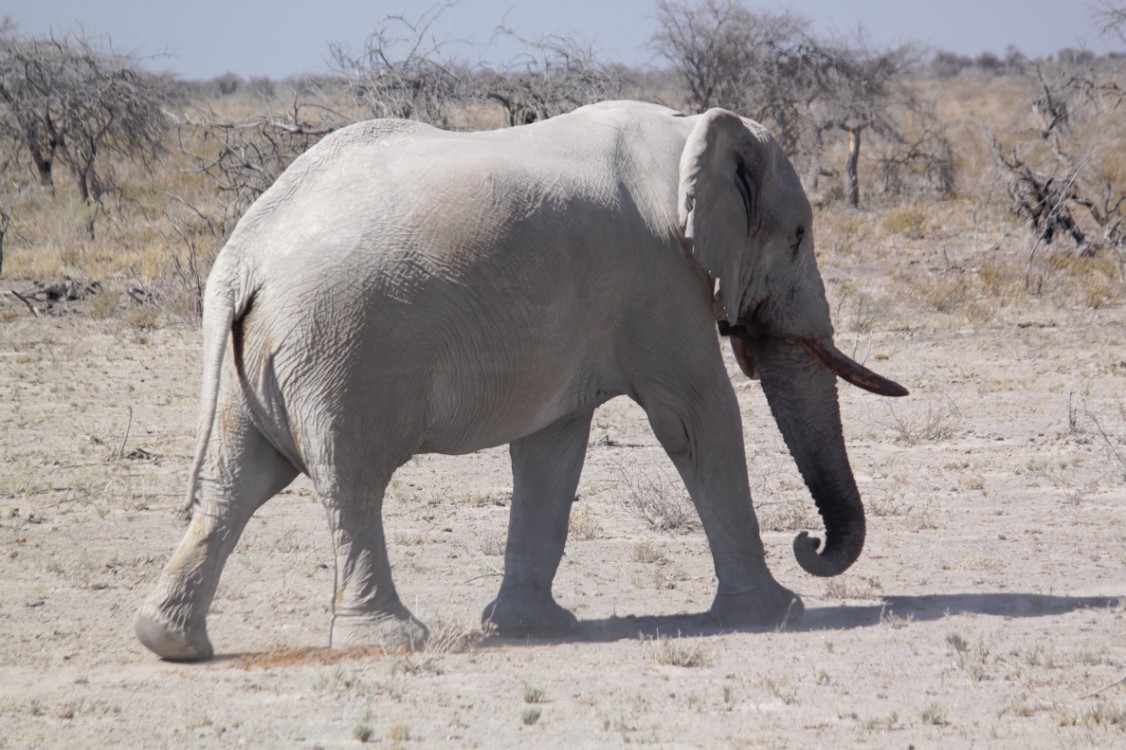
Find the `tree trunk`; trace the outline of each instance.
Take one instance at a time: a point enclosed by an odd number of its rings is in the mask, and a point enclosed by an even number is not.
[[[810,150],[810,162],[806,182],[806,193],[812,197],[816,197],[819,185],[819,180],[821,173],[821,156],[823,148],[822,131],[821,127],[814,127],[811,131],[812,142]]]
[[[55,194],[55,189],[53,181],[53,163],[51,159],[44,158],[41,153],[36,150],[32,150],[31,155],[37,171],[39,186],[53,198]]]
[[[4,257],[4,243],[7,232],[11,225],[11,217],[6,211],[0,208],[0,274],[2,274]]]
[[[860,195],[858,175],[858,161],[860,152],[862,127],[848,128],[848,155],[846,165],[846,186],[849,205],[855,208],[859,206],[859,199]]]

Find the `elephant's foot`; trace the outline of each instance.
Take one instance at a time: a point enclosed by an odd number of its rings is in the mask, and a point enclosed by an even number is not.
[[[501,635],[512,636],[535,635],[543,636],[573,633],[578,629],[578,620],[571,612],[557,604],[551,596],[522,597],[502,594],[485,608],[482,614],[482,623],[492,623]]]
[[[769,626],[780,625],[798,619],[804,611],[804,606],[799,596],[771,579],[763,584],[733,592],[725,592],[721,586],[715,597],[710,612],[721,626]]]
[[[414,651],[422,650],[426,645],[429,635],[428,628],[403,606],[391,613],[379,612],[336,613],[333,619],[330,636],[330,647],[338,649],[365,646],[373,646],[391,649],[405,648]]]
[[[201,623],[195,627],[189,627],[175,621],[164,614],[160,607],[147,601],[137,612],[134,618],[135,633],[143,645],[163,659],[173,661],[200,661],[210,659],[213,655],[213,649],[207,635],[205,624]]]

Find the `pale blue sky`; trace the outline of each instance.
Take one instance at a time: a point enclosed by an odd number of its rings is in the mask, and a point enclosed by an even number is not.
[[[429,0],[87,0],[0,0],[0,16],[11,16],[25,32],[69,31],[81,26],[88,34],[108,34],[117,48],[145,56],[169,53],[148,63],[154,69],[171,70],[187,78],[209,78],[228,71],[279,78],[302,72],[324,72],[330,40],[358,46],[383,16],[402,13],[413,19],[434,4]],[[933,0],[924,3],[907,0],[788,0],[784,2],[747,1],[750,7],[774,10],[788,8],[812,19],[816,32],[849,35],[862,23],[875,45],[911,42],[972,55],[988,50],[1000,53],[1011,43],[1030,56],[1049,55],[1064,47],[1085,47],[1099,52],[1122,48],[1123,44],[1098,37],[1087,0]],[[603,60],[635,64],[657,62],[646,44],[654,29],[655,0],[462,0],[444,15],[440,27],[446,36],[486,43],[502,19],[525,35],[571,34],[593,43]],[[453,48],[463,57],[501,62],[513,53],[512,47],[481,51],[469,46]]]

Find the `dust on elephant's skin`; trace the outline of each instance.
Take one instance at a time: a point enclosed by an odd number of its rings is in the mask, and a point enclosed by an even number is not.
[[[888,396],[906,392],[838,353],[815,259],[811,208],[790,163],[763,127],[721,109],[690,117],[656,105],[611,101],[527,126],[491,132],[451,133],[408,121],[370,121],[336,132],[302,155],[249,210],[214,263],[205,294],[201,431],[187,495],[193,522],[134,621],[140,641],[164,659],[205,659],[213,655],[205,620],[225,561],[254,510],[304,472],[311,478],[327,510],[337,560],[331,645],[422,645],[428,632],[401,602],[392,581],[381,518],[382,493],[395,470],[417,452],[463,453],[508,442],[513,466],[513,494],[503,582],[483,615],[505,633],[556,633],[575,629],[577,619],[551,596],[595,408],[622,394],[640,404],[697,506],[711,548],[718,585],[711,612],[722,624],[769,623],[801,613],[800,599],[772,579],[749,494],[739,409],[722,357],[717,327],[729,338],[744,372],[761,380],[773,414],[827,525],[825,547],[803,535],[794,541],[799,564],[815,575],[836,575],[858,558],[865,538],[863,512],[842,439],[835,376]]]

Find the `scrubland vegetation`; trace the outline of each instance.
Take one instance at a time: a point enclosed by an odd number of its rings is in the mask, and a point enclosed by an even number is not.
[[[888,269],[899,291],[912,298],[916,287],[903,274],[912,243],[959,238],[949,263],[961,266],[960,252],[997,249],[973,255],[971,273],[946,274],[945,291],[925,280],[937,311],[979,317],[991,306],[1067,289],[1070,302],[1096,307],[1119,299],[1126,228],[1126,105],[1122,104],[1126,57],[1065,49],[1049,59],[1030,60],[1013,48],[1002,58],[987,52],[974,59],[904,47],[877,50],[864,39],[822,39],[810,35],[806,18],[783,12],[755,12],[728,0],[656,4],[660,28],[651,43],[668,66],[651,71],[610,66],[570,38],[523,39],[526,55],[506,65],[461,64],[432,31],[445,6],[437,6],[416,18],[387,18],[358,50],[331,44],[334,74],[274,81],[231,74],[200,83],[146,74],[135,59],[113,53],[109,40],[82,35],[44,39],[25,36],[13,22],[0,31],[0,56],[7,70],[0,85],[0,271],[25,298],[42,304],[49,295],[33,285],[71,276],[113,299],[99,303],[97,315],[135,317],[137,304],[156,307],[144,320],[191,322],[210,261],[243,211],[297,155],[335,128],[369,117],[408,117],[455,129],[497,128],[533,122],[593,101],[627,97],[659,102],[690,113],[721,105],[762,121],[786,147],[819,208],[819,251],[847,256],[867,247],[889,246]]]
[[[812,37],[803,19],[718,0],[655,4],[662,69],[624,70],[565,37],[527,40],[527,57],[504,65],[462,65],[432,33],[442,5],[419,17],[386,20],[360,49],[332,48],[333,74],[276,81],[230,75],[203,82],[151,76],[98,38],[30,39],[12,24],[0,28],[0,735],[0,747],[123,746],[414,747],[600,747],[642,743],[662,747],[1126,747],[1126,286],[1123,279],[1126,202],[1126,57],[1068,49],[1035,61],[1015,49],[973,57]],[[419,455],[395,473],[383,508],[400,595],[434,628],[425,653],[326,650],[332,553],[313,486],[302,478],[258,511],[231,560],[210,614],[218,659],[195,667],[157,663],[134,639],[129,621],[183,530],[174,519],[192,450],[197,404],[199,295],[211,261],[243,211],[300,152],[337,127],[372,116],[412,117],[455,129],[512,127],[613,96],[657,101],[688,112],[721,105],[762,120],[786,146],[815,204],[817,249],[841,349],[910,387],[912,396],[890,403],[842,386],[841,405],[850,457],[868,514],[865,553],[847,574],[826,581],[803,575],[792,561],[791,538],[822,523],[758,389],[727,355],[743,417],[749,478],[771,570],[806,601],[802,619],[771,631],[728,631],[701,621],[715,591],[712,563],[696,514],[640,409],[620,398],[598,410],[555,594],[583,623],[574,638],[499,639],[478,621],[499,581],[512,479],[504,447],[460,457]],[[1102,2],[1091,25],[1120,35],[1126,9]]]

